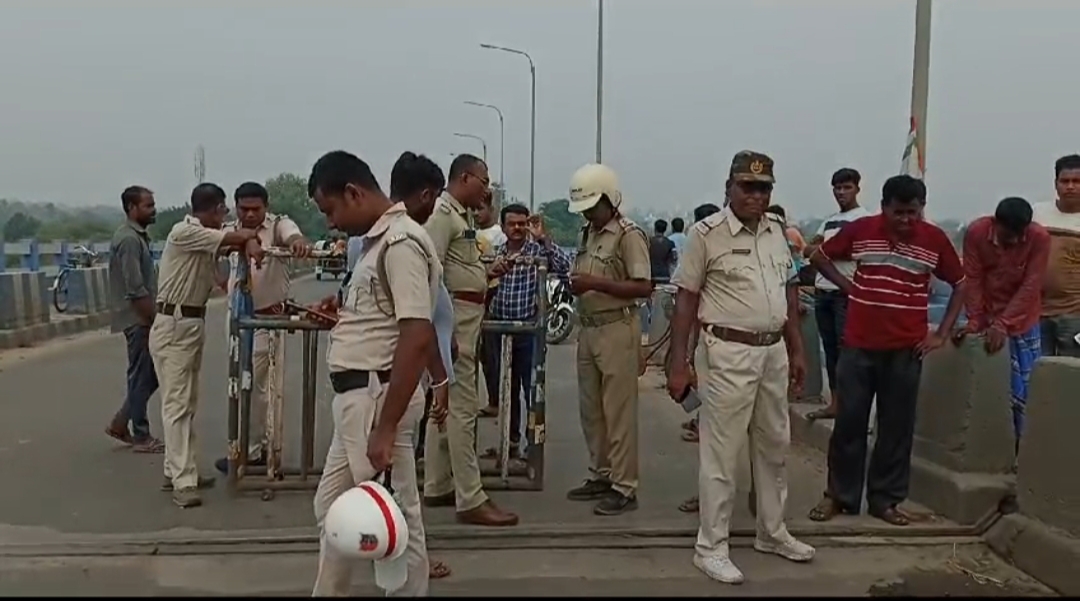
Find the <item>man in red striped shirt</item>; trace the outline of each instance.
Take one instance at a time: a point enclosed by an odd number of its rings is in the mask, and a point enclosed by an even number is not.
[[[865,479],[868,513],[893,525],[905,525],[910,521],[896,506],[907,498],[917,399],[923,357],[946,342],[962,307],[964,271],[950,239],[940,228],[920,218],[927,192],[923,181],[901,174],[884,182],[880,214],[857,219],[827,241],[811,257],[811,262],[849,298],[843,344],[837,368],[838,391],[844,402],[839,406],[828,454],[829,475],[825,498],[808,516],[815,521],[825,521],[840,513],[859,513]],[[928,331],[928,296],[931,274],[954,287],[944,318],[936,331]],[[865,471],[869,414],[875,395],[877,399],[877,438],[867,472]],[[857,267],[851,280],[839,272],[832,261],[853,261]]]

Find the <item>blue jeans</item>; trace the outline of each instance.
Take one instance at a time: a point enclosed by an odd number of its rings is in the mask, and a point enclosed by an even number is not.
[[[124,403],[114,419],[116,424],[130,422],[134,442],[141,442],[150,438],[150,427],[147,415],[147,408],[149,400],[158,389],[159,385],[152,358],[149,349],[149,326],[133,325],[124,330],[127,346],[128,365],[127,370],[127,391]]]

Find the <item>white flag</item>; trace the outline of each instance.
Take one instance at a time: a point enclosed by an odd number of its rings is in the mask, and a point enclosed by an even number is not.
[[[913,115],[910,120],[910,128],[905,149],[903,153],[900,175],[909,175],[920,180],[924,178],[925,166],[918,149],[917,128],[917,122]]]

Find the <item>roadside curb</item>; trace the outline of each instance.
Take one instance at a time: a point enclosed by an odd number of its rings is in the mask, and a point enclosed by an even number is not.
[[[1080,540],[1060,530],[1051,527],[1039,521],[1017,513],[1013,513],[1002,517],[985,535],[986,542],[995,552],[1018,568],[1065,596],[1080,596],[1080,576],[1076,570],[1080,562]]]
[[[32,326],[10,330],[0,330],[0,351],[12,349],[32,347],[38,344],[55,339],[89,332],[106,328],[110,326],[110,313],[106,311],[89,315],[69,316],[64,316],[48,323],[38,324]],[[294,283],[313,278],[313,268],[309,268],[295,275]],[[212,306],[226,302],[228,298],[223,295],[210,298],[207,306]]]

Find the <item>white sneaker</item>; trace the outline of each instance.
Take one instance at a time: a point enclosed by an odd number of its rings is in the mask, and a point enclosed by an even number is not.
[[[741,584],[744,580],[744,575],[727,556],[715,556],[705,557],[695,554],[693,560],[693,564],[710,578],[723,583],[732,584]]]
[[[816,550],[811,546],[805,543],[801,542],[789,535],[785,540],[781,542],[767,541],[757,538],[754,544],[754,549],[759,552],[774,554],[794,562],[807,562],[813,559]]]

